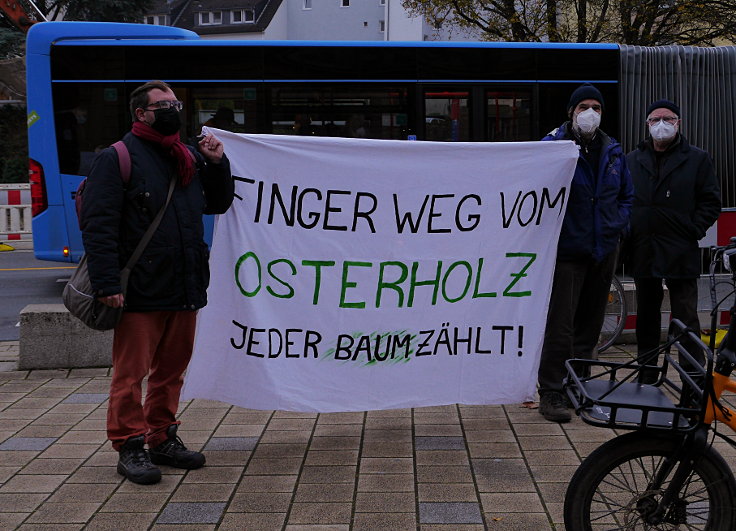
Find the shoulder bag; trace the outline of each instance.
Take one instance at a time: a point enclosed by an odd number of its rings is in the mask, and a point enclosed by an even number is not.
[[[92,288],[87,266],[87,255],[84,254],[71,278],[63,290],[62,297],[63,303],[70,313],[90,328],[101,331],[113,329],[121,319],[123,311],[123,307],[114,308],[99,301]],[[121,285],[123,296],[125,296],[129,277],[132,269],[138,261],[160,223],[172,196],[175,185],[175,178],[171,178],[166,201],[143,236],[121,273]]]

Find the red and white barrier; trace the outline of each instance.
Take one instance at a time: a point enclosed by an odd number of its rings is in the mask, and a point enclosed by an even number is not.
[[[31,213],[31,201],[30,184],[24,183],[20,184],[0,184],[0,241],[32,240]]]

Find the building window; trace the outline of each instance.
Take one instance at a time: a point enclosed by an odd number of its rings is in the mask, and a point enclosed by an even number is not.
[[[379,5],[386,5],[386,0],[379,0]]]
[[[379,30],[381,33],[385,32],[385,21],[383,20],[379,20]]]
[[[312,0],[303,0],[303,9],[312,9]]]
[[[144,23],[154,25],[168,25],[167,15],[151,15],[145,17]]]
[[[199,25],[213,25],[222,24],[222,13],[219,11],[210,11],[206,12],[199,12]]]
[[[350,7],[350,0],[341,0],[341,7]]]
[[[252,23],[255,21],[255,15],[253,9],[241,9],[231,11],[231,20],[233,24]]]

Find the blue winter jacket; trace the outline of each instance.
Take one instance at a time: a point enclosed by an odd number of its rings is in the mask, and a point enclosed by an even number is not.
[[[621,236],[628,223],[633,201],[633,189],[632,180],[626,164],[626,159],[618,142],[599,130],[597,134],[601,135],[602,143],[598,169],[593,169],[580,153],[568,197],[568,202],[558,246],[557,260],[575,260],[589,258],[600,261],[617,248]],[[546,136],[542,140],[575,140],[569,129],[569,121]]]

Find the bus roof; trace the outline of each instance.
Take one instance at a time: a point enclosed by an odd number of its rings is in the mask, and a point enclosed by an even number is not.
[[[619,45],[610,43],[542,43],[538,42],[444,41],[309,41],[219,40],[201,39],[196,33],[176,27],[155,25],[94,22],[47,22],[34,25],[28,33],[28,52],[44,54],[49,52],[51,45],[85,46],[92,45],[123,46],[141,46],[162,45],[161,40],[170,40],[173,46],[276,46],[384,47],[427,47],[450,48],[563,49],[618,49]]]
[[[35,24],[28,32],[27,45],[27,53],[47,54],[52,44],[58,44],[67,40],[102,40],[107,43],[119,41],[129,44],[133,40],[143,39],[149,42],[154,41],[160,44],[160,40],[198,40],[199,36],[193,32],[175,27],[141,24],[112,23],[98,22],[44,22]]]

